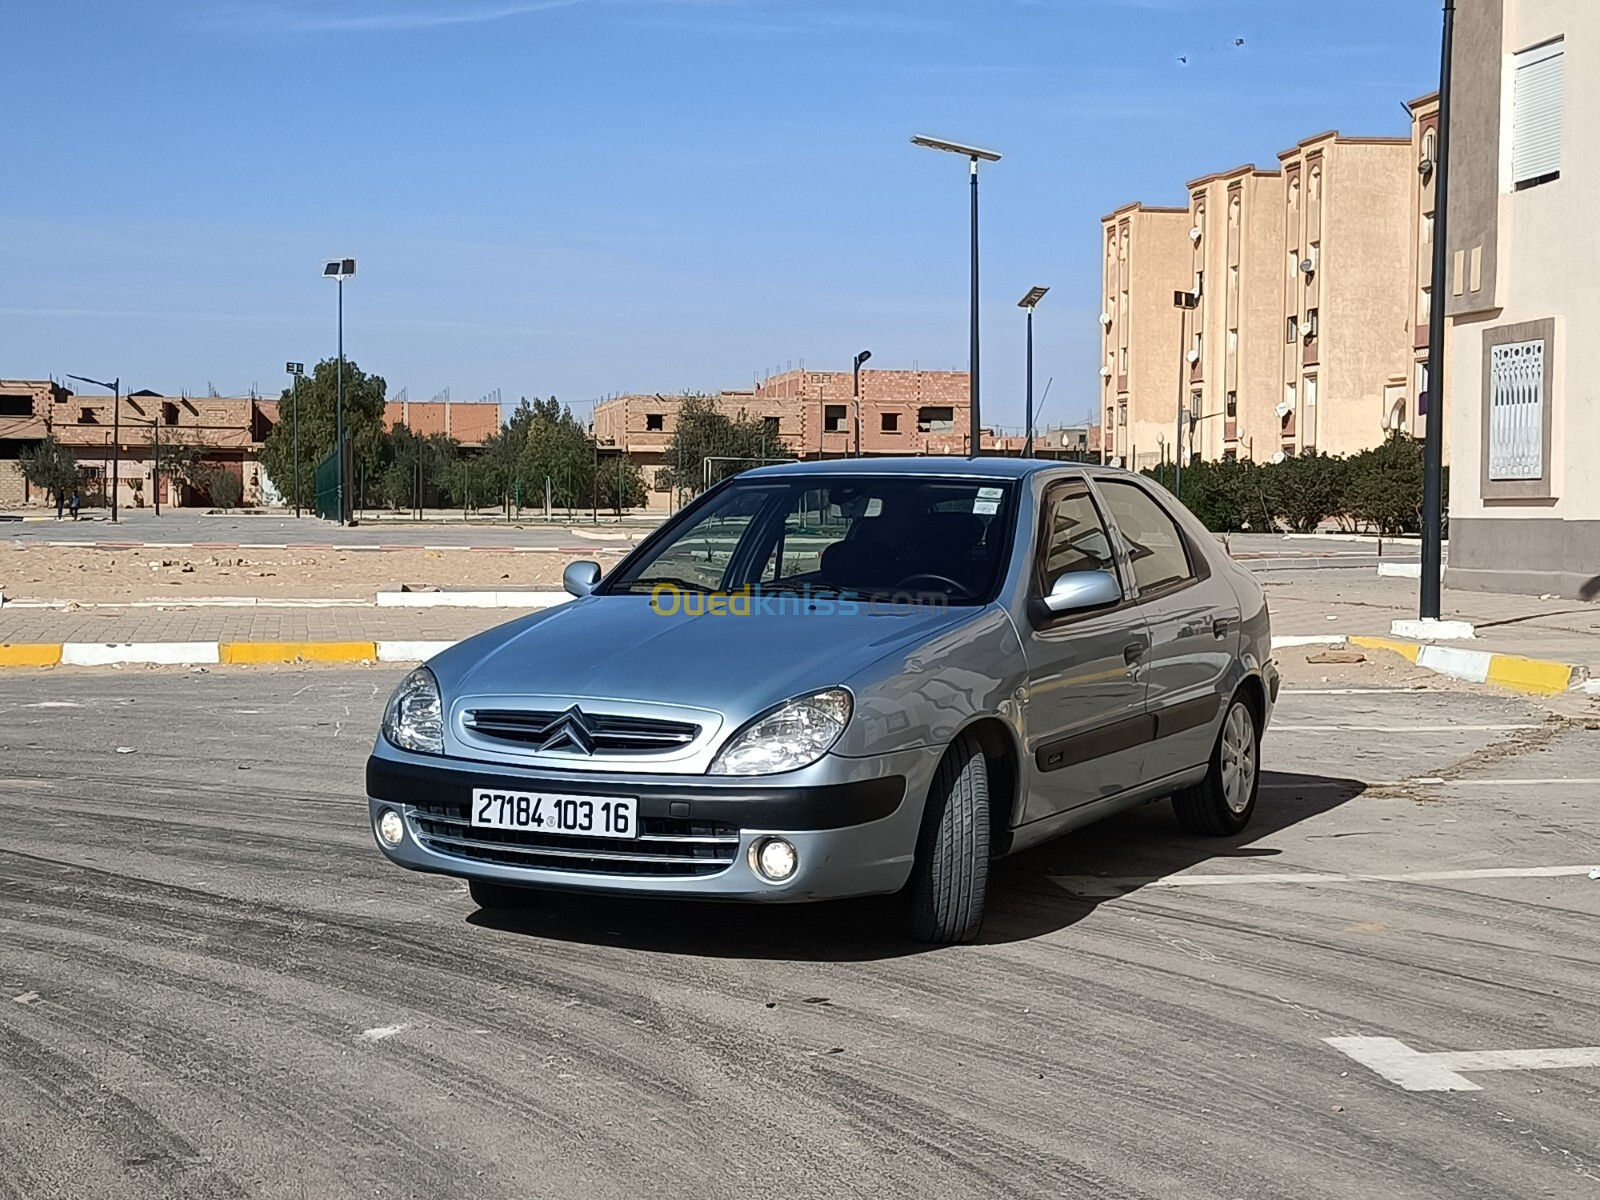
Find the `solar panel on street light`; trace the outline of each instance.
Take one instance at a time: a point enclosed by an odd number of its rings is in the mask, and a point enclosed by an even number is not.
[[[915,145],[959,154],[974,159],[980,159],[986,161],[999,161],[1001,156],[998,152],[925,135],[914,135],[911,140]]]

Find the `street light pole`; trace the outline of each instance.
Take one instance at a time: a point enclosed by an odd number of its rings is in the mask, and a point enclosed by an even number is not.
[[[119,524],[118,507],[118,498],[120,455],[120,376],[110,383],[79,376],[68,374],[70,378],[114,391],[112,449],[111,521]]]
[[[325,262],[323,276],[335,279],[338,285],[338,354],[336,373],[336,427],[335,431],[337,520],[342,525],[347,523],[343,399],[343,373],[344,363],[343,340],[343,313],[342,290],[345,279],[355,274],[356,264],[353,258]]]
[[[1174,497],[1181,500],[1182,457],[1183,449],[1183,428],[1186,418],[1188,316],[1189,311],[1197,307],[1198,297],[1193,291],[1174,291],[1174,306],[1180,309],[1180,368],[1178,382],[1175,453],[1175,478]]]
[[[161,459],[161,449],[159,435],[159,413],[157,419],[151,420],[152,428],[153,448],[152,453],[154,513],[156,517],[160,517]]]
[[[298,414],[298,382],[304,370],[303,364],[296,362],[287,362],[285,371],[291,376],[291,399],[293,442],[293,482],[295,514],[296,518],[301,517],[300,452]]]
[[[970,300],[969,355],[970,431],[969,454],[973,457],[981,456],[980,351],[979,245],[978,165],[980,160],[993,162],[1001,160],[998,152],[917,134],[911,139],[914,145],[959,154],[968,158],[970,163]]]
[[[854,457],[861,457],[861,419],[860,396],[860,377],[862,364],[871,358],[871,350],[863,350],[854,357],[853,368],[854,444]]]
[[[1032,457],[1034,416],[1033,397],[1033,319],[1035,307],[1049,290],[1048,286],[1035,286],[1029,290],[1019,302],[1019,307],[1025,308],[1027,315],[1025,426],[1025,437],[1022,457],[1027,458]]]
[[[1444,384],[1445,296],[1442,287],[1447,267],[1448,197],[1451,68],[1455,0],[1444,0],[1434,186],[1434,223],[1431,271],[1433,296],[1429,317],[1427,423],[1423,451],[1424,458],[1419,617],[1426,621],[1440,618],[1443,521],[1443,444],[1445,428]]]

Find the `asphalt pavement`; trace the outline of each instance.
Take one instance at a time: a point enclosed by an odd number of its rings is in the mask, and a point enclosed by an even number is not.
[[[932,951],[899,941],[888,901],[768,909],[545,896],[513,919],[476,913],[459,882],[395,870],[370,844],[361,767],[394,670],[258,671],[0,675],[0,1197],[73,1197],[816,1197],[1340,1198],[1593,1196],[1600,1187],[1600,1066],[1470,1070],[1471,1091],[1409,1091],[1324,1038],[1396,1038],[1414,1052],[1587,1048],[1600,1039],[1600,883],[1577,868],[1600,861],[1600,734],[1510,696],[1327,688],[1286,692],[1267,744],[1262,805],[1246,836],[1215,841],[1181,835],[1165,805],[1151,806],[999,865],[981,944]]]

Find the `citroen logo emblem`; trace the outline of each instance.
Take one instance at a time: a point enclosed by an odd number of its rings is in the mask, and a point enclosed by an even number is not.
[[[571,748],[585,755],[593,755],[595,750],[594,736],[580,708],[574,705],[563,712],[545,728],[539,750],[545,752]]]

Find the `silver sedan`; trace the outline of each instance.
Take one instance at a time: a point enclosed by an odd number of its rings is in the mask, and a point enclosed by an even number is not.
[[[792,464],[746,472],[712,489],[667,522],[604,578],[595,563],[572,563],[565,575],[572,602],[501,625],[451,648],[408,675],[391,698],[366,773],[376,844],[401,867],[466,877],[475,902],[491,908],[526,904],[538,888],[765,902],[901,893],[911,936],[934,943],[973,940],[981,927],[989,862],[1132,806],[1167,797],[1185,831],[1220,836],[1240,832],[1256,806],[1260,743],[1278,692],[1263,590],[1179,503],[1147,480],[1118,470],[1026,460],[925,458]]]

